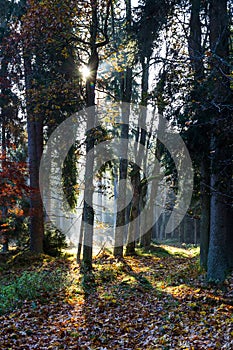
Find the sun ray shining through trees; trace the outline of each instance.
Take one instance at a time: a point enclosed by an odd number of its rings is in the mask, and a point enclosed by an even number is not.
[[[195,349],[232,349],[232,339],[233,197],[233,122],[233,85],[232,2],[227,0],[18,0],[0,0],[0,283],[0,348],[5,349]]]

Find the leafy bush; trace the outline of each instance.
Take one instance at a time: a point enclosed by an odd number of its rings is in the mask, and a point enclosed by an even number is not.
[[[66,249],[68,246],[66,240],[66,236],[59,230],[50,225],[45,226],[44,243],[44,253],[54,257],[60,256],[62,252],[62,249]]]
[[[0,286],[0,315],[14,309],[22,305],[22,304],[26,299],[28,301],[38,299],[44,300],[43,299],[47,293],[55,293],[59,291],[63,287],[68,286],[69,280],[65,272],[60,270],[50,271],[29,272],[25,271],[21,276],[13,281],[9,284]]]

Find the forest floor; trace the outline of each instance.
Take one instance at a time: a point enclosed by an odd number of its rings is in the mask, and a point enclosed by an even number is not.
[[[233,274],[221,286],[206,285],[203,273],[199,270],[197,249],[178,248],[166,245],[156,245],[148,255],[139,250],[136,257],[127,257],[121,261],[115,259],[109,254],[105,252],[95,259],[93,275],[82,277],[73,257],[59,258],[52,258],[45,255],[37,256],[27,253],[15,255],[0,260],[0,326],[0,349],[78,349],[103,350],[114,349],[118,350],[191,349],[233,349]]]

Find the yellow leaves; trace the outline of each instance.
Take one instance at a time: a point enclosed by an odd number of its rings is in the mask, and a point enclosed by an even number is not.
[[[66,47],[64,47],[61,53],[64,58],[66,59],[70,56],[69,55],[68,51]]]
[[[13,347],[12,335],[17,335],[20,344],[26,338],[19,330],[28,334],[28,330],[32,331],[27,338],[28,347],[33,348],[40,337],[40,347],[48,349],[52,346],[56,348],[66,346],[70,349],[82,348],[103,349],[133,349],[137,350],[168,349],[184,349],[188,350],[205,349],[216,349],[227,348],[233,333],[231,326],[232,320],[232,307],[220,298],[221,291],[205,289],[197,278],[193,279],[189,278],[189,271],[193,269],[193,262],[188,256],[180,258],[176,256],[171,257],[155,258],[150,255],[133,257],[128,257],[122,261],[115,260],[113,256],[105,252],[100,260],[94,259],[95,289],[90,289],[90,294],[86,296],[80,282],[79,266],[69,259],[69,270],[72,274],[73,284],[65,291],[57,293],[55,299],[48,294],[45,305],[36,304],[36,310],[31,309],[31,305],[24,305],[23,309],[0,318],[1,325],[0,332],[0,339],[4,339],[8,347]],[[187,270],[187,284],[166,286],[165,282],[172,274],[176,275]],[[149,291],[136,288],[141,282],[143,278],[151,282],[153,288]],[[62,259],[46,266],[46,271],[54,270],[68,262]],[[100,280],[99,274],[104,274],[105,278]],[[231,280],[229,280],[228,291],[231,287]],[[160,282],[160,288],[159,293],[157,287]],[[107,279],[107,272],[111,278]],[[11,324],[17,325],[16,329]],[[198,312],[194,310],[198,306]]]
[[[200,313],[199,311],[200,315],[205,316],[206,315],[206,311],[200,311]]]
[[[47,44],[49,44],[54,43],[54,39],[53,39],[50,37],[48,37],[47,40]]]
[[[196,294],[200,292],[202,290],[199,288],[194,290],[194,294]]]
[[[124,67],[122,66],[115,65],[115,67],[114,67],[117,73],[118,72],[123,72],[124,71]]]
[[[198,306],[196,302],[189,302],[188,301],[187,306],[191,308],[196,309]]]

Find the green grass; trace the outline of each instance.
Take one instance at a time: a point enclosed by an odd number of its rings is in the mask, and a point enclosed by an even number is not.
[[[151,245],[151,248],[147,251],[146,251],[142,248],[140,248],[136,249],[138,255],[141,256],[146,256],[167,257],[171,256],[175,257],[185,257],[183,258],[195,257],[199,255],[200,249],[200,248],[194,245],[186,245],[180,246],[172,245],[168,245],[167,242],[161,243],[163,242],[159,243],[155,242],[157,243]]]
[[[64,271],[58,269],[55,271],[24,271],[21,276],[15,278],[7,285],[5,280],[1,280],[0,293],[0,314],[3,314],[21,306],[25,300],[29,301],[33,301],[39,298],[41,301],[45,300],[48,293],[54,294],[62,288],[69,283],[68,278]]]

